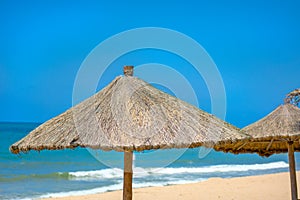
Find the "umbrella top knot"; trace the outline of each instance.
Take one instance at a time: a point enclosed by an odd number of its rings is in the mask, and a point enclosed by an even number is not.
[[[287,104],[289,103],[294,105],[297,106],[299,105],[300,101],[300,88],[299,88],[297,89],[296,89],[286,95],[286,98],[284,99],[284,103]]]
[[[133,68],[135,67],[131,66],[124,66],[123,71],[124,75],[127,76],[133,76]]]

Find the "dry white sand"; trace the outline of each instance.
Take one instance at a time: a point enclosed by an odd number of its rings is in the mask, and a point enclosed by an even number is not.
[[[290,199],[290,184],[289,173],[280,173],[276,174],[253,176],[227,179],[217,178],[212,178],[202,182],[190,184],[165,186],[163,187],[154,187],[134,189],[133,192],[133,199],[138,200],[186,200],[197,199],[211,200],[215,199],[220,200],[241,200],[245,199],[249,200],[283,200]],[[57,198],[50,198],[46,200],[93,200],[97,199],[104,200],[122,200],[122,191],[114,191],[105,193],[89,195]],[[297,171],[297,181],[300,178]]]

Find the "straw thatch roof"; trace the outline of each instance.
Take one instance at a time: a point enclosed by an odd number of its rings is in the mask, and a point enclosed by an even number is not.
[[[297,106],[287,103],[278,107],[272,112],[265,117],[258,121],[246,127],[241,130],[244,134],[245,132],[253,138],[241,145],[239,144],[235,144],[230,147],[220,147],[215,150],[221,150],[226,152],[239,153],[252,153],[256,152],[263,156],[267,156],[271,155],[275,153],[282,153],[288,151],[288,142],[293,142],[295,151],[300,151],[300,146],[299,142],[300,138],[300,110]]]
[[[238,139],[242,141],[246,134],[240,134],[237,128],[191,105],[165,93],[155,88],[143,81],[135,77],[129,76],[119,76],[112,81],[109,85],[91,97],[56,117],[53,118],[38,127],[25,137],[11,146],[10,149],[13,153],[25,152],[30,150],[59,149],[81,147],[89,147],[95,149],[123,151],[141,151],[150,149],[167,148],[196,147],[203,145],[210,147],[215,144],[231,143]]]

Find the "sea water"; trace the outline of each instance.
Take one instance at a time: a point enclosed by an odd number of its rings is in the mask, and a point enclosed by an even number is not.
[[[15,155],[9,152],[9,146],[23,137],[40,124],[35,123],[0,123],[0,199],[33,199],[43,197],[54,197],[74,195],[91,194],[122,189],[123,171],[122,172],[123,160],[123,153],[113,151],[107,152],[86,150],[88,149],[79,148],[72,150],[63,150],[51,151],[45,150],[40,152],[32,151]],[[134,175],[133,188],[143,187],[190,183],[202,181],[212,177],[220,177],[225,178],[284,172],[288,172],[288,162],[286,154],[282,154],[274,155],[268,158],[263,158],[255,154],[244,154],[236,155],[217,152],[210,149],[200,148],[193,149],[176,149],[156,150],[134,153]],[[297,167],[299,167],[299,157],[296,152],[296,159]]]

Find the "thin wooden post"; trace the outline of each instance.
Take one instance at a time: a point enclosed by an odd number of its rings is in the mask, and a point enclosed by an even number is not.
[[[288,150],[289,166],[290,174],[291,190],[291,194],[292,200],[297,200],[298,196],[297,191],[296,171],[295,166],[294,152],[294,148],[293,141],[289,141],[288,144]]]
[[[133,173],[132,168],[133,152],[124,152],[124,170],[123,187],[123,200],[132,200],[132,181]]]
[[[131,151],[126,152],[125,150],[124,155],[124,168],[123,187],[123,200],[132,200],[132,181],[133,173],[132,168],[133,156],[133,152]],[[127,76],[133,76],[133,66],[124,66],[123,71],[124,75]]]

